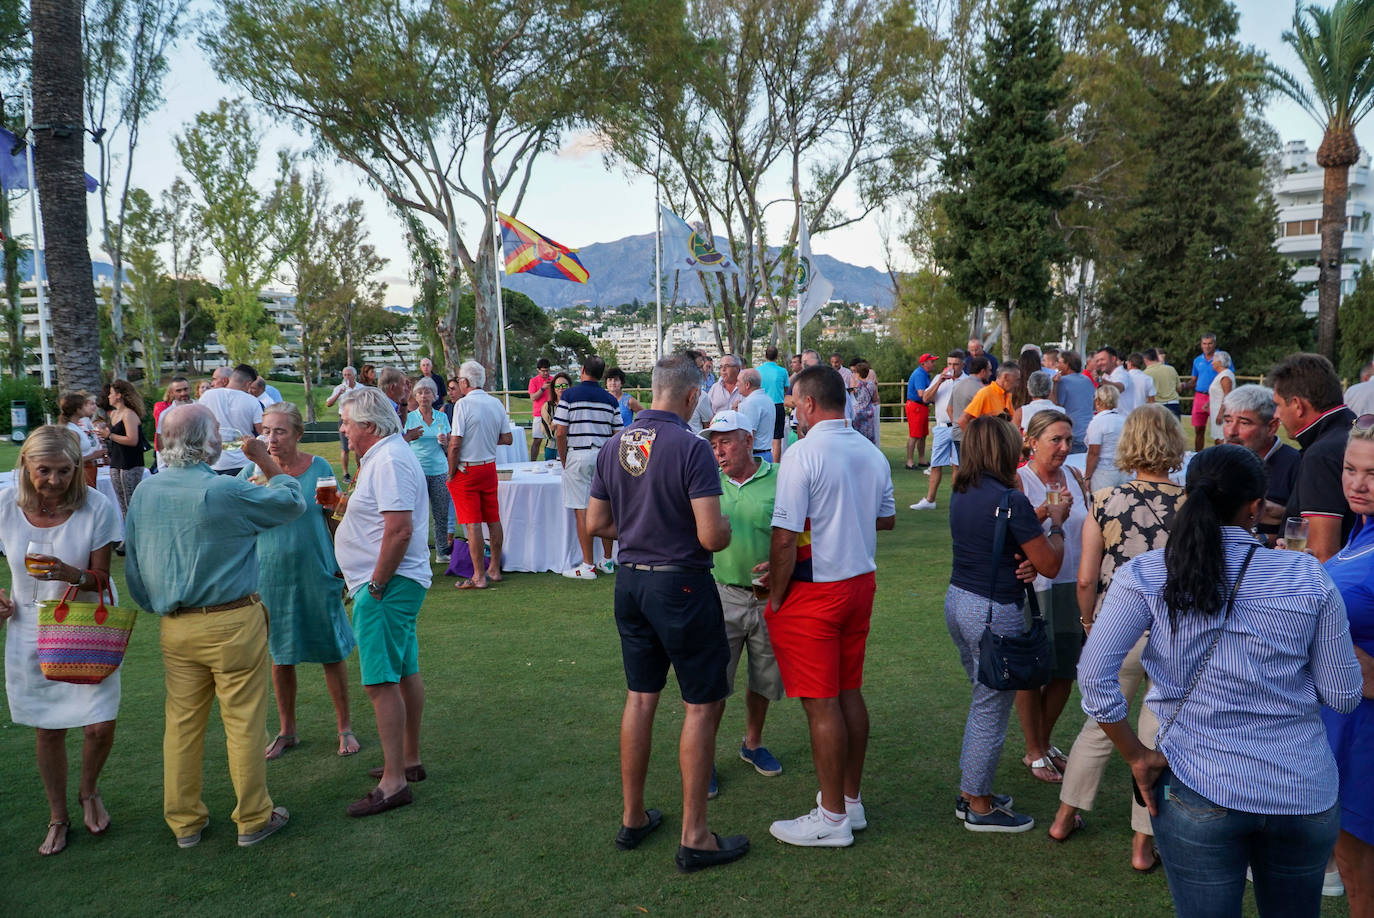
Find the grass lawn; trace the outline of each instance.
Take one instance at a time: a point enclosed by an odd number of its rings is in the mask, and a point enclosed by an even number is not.
[[[551,574],[515,574],[488,592],[460,594],[438,577],[420,618],[422,671],[428,688],[423,757],[431,778],[415,787],[415,805],[364,821],[348,819],[342,809],[373,785],[364,772],[380,760],[372,714],[354,674],[354,725],[364,748],[356,758],[337,758],[332,712],[318,667],[301,667],[299,708],[301,745],[267,767],[272,797],[292,811],[291,825],[258,847],[237,849],[222,730],[212,717],[205,758],[205,797],[213,819],[199,847],[178,851],[161,815],[162,670],[154,618],[140,618],[124,668],[120,730],[101,785],[114,825],[108,836],[93,839],[81,827],[74,779],[69,790],[75,822],[68,851],[51,859],[36,855],[48,814],[34,760],[34,733],[0,713],[0,761],[5,769],[0,824],[4,844],[0,915],[307,915],[480,914],[589,915],[860,914],[1070,916],[1166,916],[1172,913],[1163,873],[1140,877],[1130,869],[1127,770],[1114,760],[1086,830],[1061,846],[1044,833],[1057,803],[1056,788],[1037,782],[1019,764],[1024,747],[1014,717],[997,785],[1038,821],[1034,832],[1013,836],[970,834],[951,816],[969,688],[943,623],[943,599],[949,571],[946,482],[937,512],[909,512],[928,479],[902,469],[899,448],[888,448],[897,486],[898,528],[879,535],[878,589],[864,681],[873,727],[863,792],[871,825],[848,850],[803,850],[780,845],[767,834],[770,820],[799,815],[812,807],[816,789],[804,716],[795,700],[774,706],[764,738],[786,769],[778,778],[761,778],[734,753],[743,729],[743,704],[732,699],[722,723],[717,754],[721,794],[709,807],[713,830],[749,834],[755,848],[736,865],[683,877],[673,867],[681,814],[675,743],[683,715],[671,680],[659,712],[647,803],[665,810],[665,826],[637,852],[617,852],[612,843],[620,813],[616,739],[625,688],[611,606],[612,578],[576,585]],[[1074,696],[1055,736],[1067,750],[1083,718]],[[1347,915],[1342,899],[1324,901],[1324,915]],[[887,424],[887,442],[900,446],[902,430]],[[336,463],[337,450],[320,443],[318,451]]]

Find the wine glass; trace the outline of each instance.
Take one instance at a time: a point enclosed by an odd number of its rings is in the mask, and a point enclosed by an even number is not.
[[[227,452],[232,451],[240,451],[242,448],[242,439],[244,434],[236,428],[225,426],[220,426],[219,433],[221,442],[222,450]]]
[[[1300,517],[1290,517],[1286,519],[1284,532],[1285,546],[1288,550],[1302,552],[1306,550],[1309,532],[1309,524],[1307,519]]]
[[[46,575],[50,574],[54,568],[52,560],[37,560],[41,557],[48,559],[55,558],[55,547],[53,541],[46,539],[36,539],[28,541],[25,553],[25,568],[29,575],[37,579],[47,579]]]

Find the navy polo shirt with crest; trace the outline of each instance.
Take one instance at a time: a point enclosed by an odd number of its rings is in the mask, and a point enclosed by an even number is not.
[[[700,546],[691,500],[722,495],[718,464],[708,443],[692,432],[686,423],[674,413],[647,408],[627,427],[613,435],[599,451],[590,493],[592,498],[609,501],[618,532],[618,560],[623,563],[680,565],[708,570],[712,565],[712,553]]]

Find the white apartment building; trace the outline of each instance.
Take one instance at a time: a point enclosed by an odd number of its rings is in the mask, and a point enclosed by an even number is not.
[[[1309,148],[1304,140],[1286,142],[1281,158],[1282,176],[1273,191],[1279,208],[1279,229],[1276,244],[1278,252],[1300,265],[1292,280],[1297,284],[1316,283],[1319,273],[1318,263],[1321,243],[1318,225],[1321,215],[1324,171],[1316,162],[1316,151]],[[1356,272],[1360,265],[1368,261],[1374,251],[1374,229],[1371,225],[1371,213],[1374,209],[1374,189],[1371,185],[1371,160],[1368,152],[1362,150],[1359,162],[1350,169],[1346,213],[1347,222],[1341,260],[1342,296],[1354,290]],[[1309,315],[1316,315],[1318,308],[1318,297],[1315,286],[1304,300],[1303,309]]]

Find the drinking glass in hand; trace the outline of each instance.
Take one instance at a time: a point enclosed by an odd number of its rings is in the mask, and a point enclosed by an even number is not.
[[[51,574],[55,568],[54,557],[55,550],[54,543],[48,540],[30,540],[27,545],[25,556],[25,567],[28,574],[36,579],[48,579],[47,575]]]
[[[331,509],[339,502],[339,494],[336,477],[328,476],[317,479],[315,499],[322,508]]]
[[[1064,492],[1064,485],[1056,481],[1052,481],[1047,484],[1046,489],[1045,503],[1048,505],[1058,505],[1062,500]]]
[[[219,434],[223,451],[240,451],[242,448],[242,443],[243,433],[235,428],[229,427],[221,427]]]
[[[1284,536],[1286,549],[1301,552],[1306,551],[1309,532],[1309,522],[1303,517],[1288,517],[1285,523]]]

